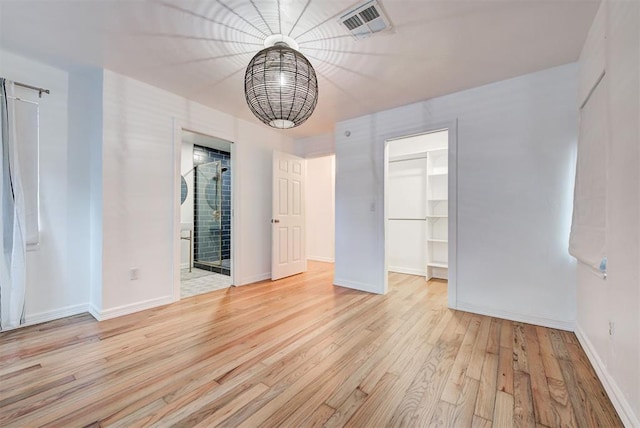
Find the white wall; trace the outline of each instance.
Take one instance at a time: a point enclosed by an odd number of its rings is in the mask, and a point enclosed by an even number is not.
[[[575,156],[577,111],[577,64],[570,64],[551,69],[339,123],[336,127],[336,284],[381,293],[385,291],[384,259],[383,152],[385,140],[423,132],[434,126],[458,119],[457,139],[458,143],[457,308],[551,326],[572,328],[575,317],[575,263],[567,252]]]
[[[176,180],[174,165],[174,118],[181,127],[237,143],[235,147],[234,190],[237,199],[234,235],[237,246],[235,262],[237,269],[236,286],[270,277],[271,251],[271,174],[273,149],[293,153],[293,141],[283,134],[270,130],[263,125],[250,123],[211,109],[150,85],[105,70],[104,77],[103,217],[104,239],[103,303],[99,316],[105,318],[173,301],[173,226]],[[129,280],[130,268],[139,268],[139,280]]]
[[[640,193],[640,153],[639,149],[640,133],[640,2],[603,1],[594,21],[580,58],[580,91],[579,104],[583,102],[603,70],[606,70],[606,81],[608,105],[610,150],[608,162],[606,252],[608,260],[608,277],[606,281],[582,264],[578,264],[577,299],[577,320],[576,333],[625,424],[630,427],[640,426]],[[613,334],[609,333],[609,322],[615,323]]]
[[[100,307],[102,292],[102,133],[102,110],[103,100],[102,95],[103,69],[76,70],[69,75],[69,188],[70,192],[69,205],[70,226],[69,231],[70,246],[69,261],[72,265],[69,281],[77,283],[77,288],[89,287],[89,302],[96,307]]]
[[[36,323],[85,311],[89,296],[88,259],[85,255],[89,253],[86,240],[74,240],[79,235],[86,235],[88,224],[88,211],[76,212],[74,209],[86,195],[86,185],[76,182],[79,173],[73,148],[69,143],[68,117],[71,107],[68,102],[69,73],[5,51],[0,51],[0,75],[9,79],[50,89],[51,94],[38,99],[38,93],[24,88],[16,88],[19,97],[39,103],[40,121],[40,214],[41,218],[40,249],[27,253],[26,323]]]
[[[335,199],[335,156],[326,156],[317,158],[307,159],[306,204],[306,226],[307,234],[306,238],[307,246],[306,250],[307,259],[328,262],[334,262],[335,256],[335,209],[334,205]]]
[[[312,158],[332,155],[335,154],[335,139],[333,133],[324,134],[303,138],[295,139],[295,155],[305,158]]]

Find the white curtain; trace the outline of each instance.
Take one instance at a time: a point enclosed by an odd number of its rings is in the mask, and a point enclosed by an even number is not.
[[[2,218],[2,226],[0,230],[0,242],[2,246],[2,251],[0,259],[0,329],[4,330],[16,327],[24,322],[24,314],[26,279],[26,234],[25,203],[21,177],[19,153],[15,122],[16,115],[14,93],[14,83],[0,78],[0,109],[2,156],[0,164],[0,207]]]
[[[606,75],[597,85],[581,110],[580,121],[573,214],[569,247],[569,252],[580,262],[596,270],[600,269],[602,261],[606,257],[607,195],[609,131],[609,125],[607,103],[607,80]]]

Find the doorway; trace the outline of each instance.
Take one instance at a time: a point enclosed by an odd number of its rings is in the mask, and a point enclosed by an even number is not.
[[[335,259],[335,155],[306,158],[307,165],[306,220],[306,238],[307,259],[315,262],[334,263]]]
[[[232,154],[232,142],[182,129],[181,140],[180,257],[180,299],[203,293],[230,287],[233,282],[231,275],[232,253]]]
[[[392,273],[420,276],[426,281],[435,280],[446,282],[455,276],[455,238],[456,234],[455,201],[455,174],[456,168],[455,131],[451,133],[449,128],[440,128],[426,133],[387,140],[385,152],[385,239],[387,274]],[[449,307],[455,300],[455,286],[449,292]]]

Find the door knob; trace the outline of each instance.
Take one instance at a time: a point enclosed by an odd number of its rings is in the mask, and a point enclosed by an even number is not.
[[[271,223],[278,223],[281,221],[278,219],[273,219],[272,218]]]

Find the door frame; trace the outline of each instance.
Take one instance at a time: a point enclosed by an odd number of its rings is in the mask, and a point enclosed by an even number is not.
[[[304,158],[307,163],[306,167],[307,179],[304,186],[307,186],[309,182],[308,178],[309,172],[309,167],[308,165],[309,161],[331,157],[331,168],[332,172],[331,181],[331,203],[330,207],[331,217],[331,221],[333,228],[333,232],[331,235],[331,247],[333,251],[333,257],[330,259],[312,258],[307,253],[307,262],[309,260],[335,264],[335,201],[336,197],[335,193],[336,181],[336,157],[335,153],[323,154],[313,154],[309,156],[305,156]],[[307,229],[308,224],[307,220],[309,211],[307,210],[305,217],[305,226]],[[305,202],[308,202],[308,193],[305,187]]]
[[[236,143],[230,139],[216,136],[215,130],[207,129],[207,127],[191,123],[185,123],[177,118],[173,118],[173,187],[172,192],[173,214],[172,218],[173,278],[173,286],[172,295],[174,303],[180,299],[181,243],[180,235],[181,231],[180,220],[181,214],[180,205],[181,195],[181,166],[182,134],[183,130],[230,142],[231,188],[231,204],[232,208],[231,219],[231,244],[232,250],[231,255],[230,270],[232,286],[235,286],[235,281],[238,276],[239,267],[237,262],[239,253],[237,227],[238,198],[234,196],[238,188],[238,163],[236,157]],[[193,241],[189,244],[193,245]]]
[[[384,188],[383,192],[384,230],[384,292],[388,292],[388,252],[387,237],[389,225],[388,220],[388,209],[389,149],[390,142],[414,136],[428,134],[444,130],[448,130],[448,259],[448,308],[457,309],[457,276],[458,205],[457,177],[458,173],[457,128],[457,119],[449,121],[432,124],[415,132],[384,138]]]

